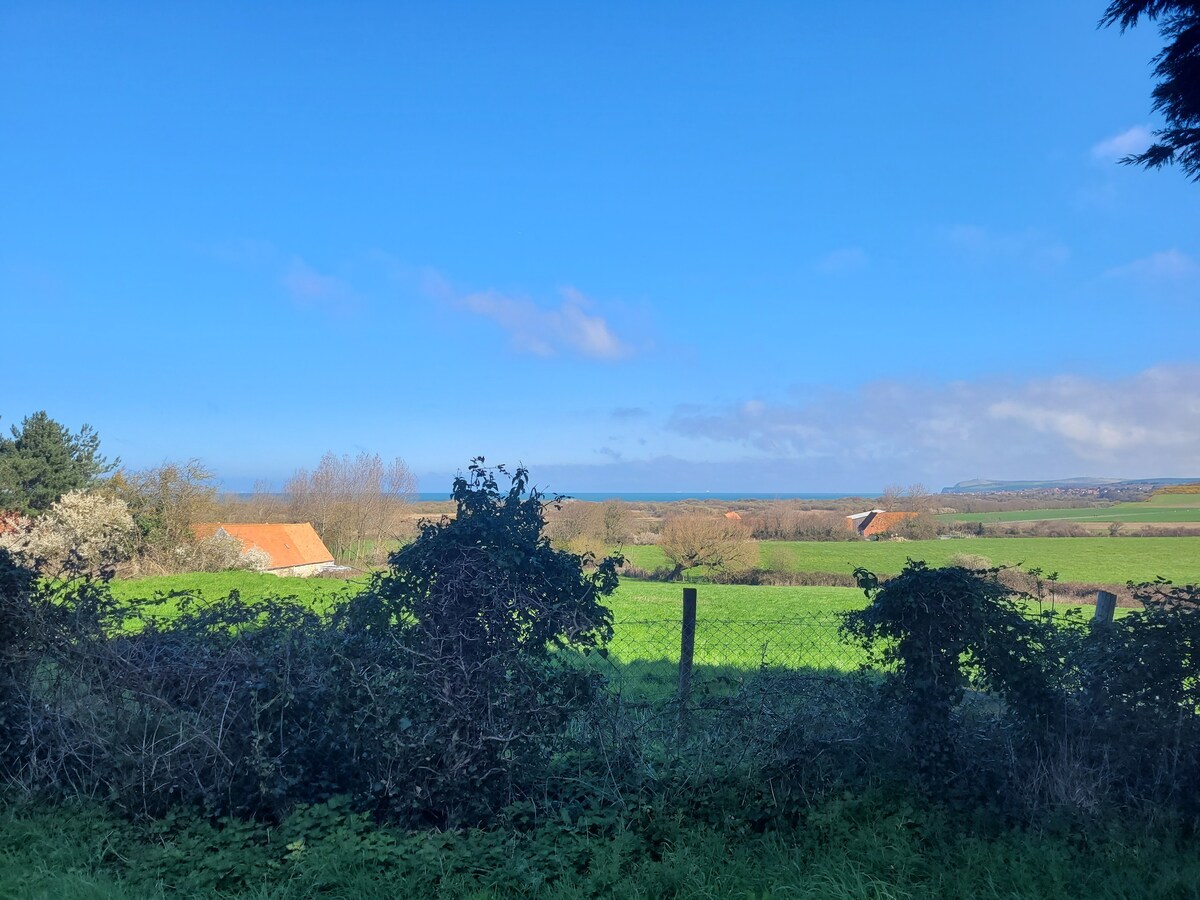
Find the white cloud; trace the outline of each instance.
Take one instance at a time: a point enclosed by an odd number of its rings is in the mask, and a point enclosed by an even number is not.
[[[507,333],[515,350],[545,357],[573,353],[594,359],[613,360],[630,355],[631,348],[617,337],[603,316],[590,312],[593,303],[575,288],[567,287],[560,291],[561,301],[557,306],[543,307],[524,297],[515,297],[493,291],[479,292],[465,296],[458,303],[463,309],[493,321]]]
[[[913,478],[932,482],[980,477],[1065,477],[1073,475],[1110,475],[1129,477],[1200,476],[1200,365],[1156,367],[1127,377],[1110,379],[1068,376],[1020,381],[1004,380],[918,385],[895,382],[875,382],[850,393],[810,397],[797,402],[772,404],[755,401],[714,409],[679,409],[670,420],[667,428],[688,438],[741,445],[760,459],[789,458],[820,472],[826,481],[840,474],[863,485]]]
[[[1137,154],[1146,150],[1154,142],[1153,134],[1147,126],[1134,126],[1123,132],[1100,141],[1091,148],[1091,155],[1095,160],[1107,162],[1115,162],[1126,156]]]
[[[1148,256],[1109,270],[1106,274],[1109,277],[1130,277],[1147,282],[1174,282],[1191,281],[1200,278],[1200,264],[1191,257],[1175,249],[1171,249]]]

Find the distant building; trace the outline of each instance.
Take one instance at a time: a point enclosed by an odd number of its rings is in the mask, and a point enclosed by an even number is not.
[[[880,509],[875,509],[846,517],[847,525],[856,532],[862,539],[868,539],[889,531],[901,523],[916,516],[917,512],[891,512]]]
[[[210,523],[193,525],[193,532],[199,541],[220,534],[231,536],[241,543],[243,553],[256,549],[266,554],[271,561],[267,573],[282,576],[307,577],[335,565],[333,557],[309,522],[282,524]]]
[[[727,519],[733,521],[740,521],[743,517],[737,512],[732,510],[725,513],[724,516]]]

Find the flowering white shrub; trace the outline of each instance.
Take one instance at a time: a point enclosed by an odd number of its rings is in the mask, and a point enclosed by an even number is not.
[[[136,546],[138,529],[124,501],[98,493],[78,491],[69,492],[53,504],[45,513],[33,520],[31,525],[0,535],[0,543],[28,566],[53,574],[95,574],[130,558]]]
[[[220,531],[187,548],[181,547],[177,550],[182,565],[188,570],[197,571],[216,572],[234,570],[265,571],[271,567],[271,558],[266,552],[256,547],[245,551],[240,540],[224,532]]]
[[[260,548],[254,547],[241,554],[239,568],[243,568],[248,570],[261,573],[266,571],[271,568],[272,560],[269,554]]]

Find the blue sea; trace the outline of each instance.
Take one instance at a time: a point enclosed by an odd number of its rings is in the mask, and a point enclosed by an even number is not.
[[[746,500],[825,500],[849,497],[874,498],[881,496],[879,492],[759,493],[749,492],[682,492],[564,492],[563,496],[586,501],[601,501],[615,499],[633,502],[668,502],[686,500],[707,500],[723,502],[734,502]],[[422,492],[417,495],[417,499],[423,501],[438,501],[449,500],[451,495],[447,492]]]

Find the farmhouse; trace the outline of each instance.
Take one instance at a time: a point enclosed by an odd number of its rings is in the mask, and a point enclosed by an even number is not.
[[[221,533],[230,536],[241,542],[243,553],[258,549],[271,559],[266,572],[280,576],[305,577],[334,566],[333,557],[309,522],[284,524],[206,523],[193,525],[193,532],[199,541]]]
[[[918,514],[914,512],[889,512],[878,508],[846,517],[848,527],[856,531],[861,538],[866,539],[877,536],[886,532],[907,519],[914,518]]]

